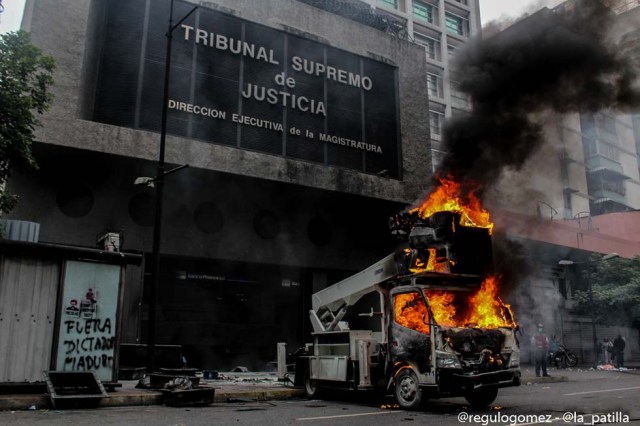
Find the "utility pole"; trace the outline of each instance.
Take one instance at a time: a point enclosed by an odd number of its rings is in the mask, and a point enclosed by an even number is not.
[[[152,279],[149,296],[149,311],[147,345],[147,374],[152,373],[156,371],[155,358],[157,307],[160,270],[160,251],[164,182],[164,177],[169,173],[177,171],[177,168],[165,173],[165,151],[170,78],[172,43],[172,32],[193,13],[198,7],[196,6],[174,25],[173,20],[173,10],[174,0],[171,0],[167,33],[164,35],[167,37],[163,94],[163,99],[160,143],[156,177],[154,178],[155,196],[154,218],[152,248]],[[178,169],[185,167],[181,165]]]

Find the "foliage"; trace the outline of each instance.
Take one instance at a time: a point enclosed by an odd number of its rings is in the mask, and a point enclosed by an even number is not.
[[[49,90],[54,81],[52,75],[56,64],[52,57],[43,55],[41,51],[32,44],[29,33],[22,31],[0,34],[0,214],[10,211],[17,204],[17,196],[6,191],[5,185],[14,167],[37,168],[37,164],[31,150],[35,127],[38,123],[37,116],[45,112],[51,104],[53,97]]]
[[[607,261],[596,261],[588,264],[575,266],[582,269],[582,276],[584,280],[591,280],[593,292],[593,309],[596,320],[601,323],[611,325],[620,325],[640,327],[640,256],[633,259],[614,259]],[[575,295],[578,311],[585,314],[590,314],[591,306],[588,289],[583,291],[577,291]]]

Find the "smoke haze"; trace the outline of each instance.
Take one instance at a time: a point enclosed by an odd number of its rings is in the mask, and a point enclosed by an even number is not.
[[[608,109],[626,112],[640,106],[640,93],[636,84],[637,71],[631,57],[610,36],[616,15],[600,0],[582,0],[559,12],[544,9],[525,18],[501,32],[485,39],[472,41],[457,55],[454,70],[459,89],[470,96],[473,110],[469,114],[449,119],[443,137],[446,154],[435,176],[450,176],[486,204],[503,207],[516,206],[545,199],[543,191],[559,179],[559,170],[553,169],[555,162],[545,161],[549,154],[559,158],[559,146],[554,146],[553,137],[545,140],[545,124],[558,122],[559,114],[598,111]],[[517,320],[526,331],[541,321],[552,334],[561,296],[551,280],[541,278],[539,269],[544,262],[531,247],[525,248],[521,240],[510,240],[504,228],[493,239],[496,270],[500,272],[506,299],[514,304]],[[492,29],[504,27],[508,22],[495,22]]]
[[[626,110],[640,105],[640,95],[635,85],[636,73],[632,61],[607,37],[615,16],[601,0],[582,0],[569,12],[557,13],[544,9],[491,38],[472,42],[457,58],[460,88],[470,95],[474,111],[468,115],[452,119],[445,129],[444,139],[447,153],[439,169],[439,175],[451,175],[459,182],[473,182],[479,189],[476,193],[481,199],[507,168],[519,169],[544,142],[541,122],[536,119],[536,115],[549,112],[564,113],[580,111],[596,111],[608,108]]]

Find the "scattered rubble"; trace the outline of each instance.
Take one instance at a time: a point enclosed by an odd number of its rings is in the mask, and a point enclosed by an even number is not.
[[[193,382],[189,378],[185,377],[178,377],[171,380],[165,384],[165,389],[176,390],[186,390],[193,389]]]

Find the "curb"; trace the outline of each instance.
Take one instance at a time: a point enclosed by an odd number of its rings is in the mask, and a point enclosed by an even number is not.
[[[233,402],[234,399],[243,400],[240,402],[257,401],[282,400],[305,397],[304,390],[292,388],[243,391],[233,391],[217,388],[214,398],[214,403],[222,403]],[[159,405],[165,403],[161,392],[150,390],[144,390],[136,392],[127,391],[110,393],[108,397],[103,399],[98,407],[142,406]],[[28,410],[34,405],[36,410],[44,409],[53,409],[50,399],[48,394],[27,394],[25,395],[0,395],[0,411],[17,410]]]
[[[38,409],[52,409],[51,402],[47,394],[29,394],[25,395],[4,395],[0,396],[0,410],[27,410],[34,405]]]
[[[554,376],[548,377],[522,377],[521,380],[522,385],[539,384],[554,383],[565,382],[569,380],[567,376]]]
[[[220,403],[233,402],[232,399],[245,399],[261,401],[278,400],[282,400],[305,397],[305,393],[303,389],[275,389],[259,391],[227,392],[217,389],[214,398],[214,403]]]
[[[640,375],[640,370],[636,369],[627,369],[629,370],[619,371],[618,371],[619,373],[635,375]]]
[[[142,392],[134,392],[110,393],[108,398],[103,399],[98,407],[138,406],[159,405],[163,405],[163,396],[162,392],[146,390]]]

